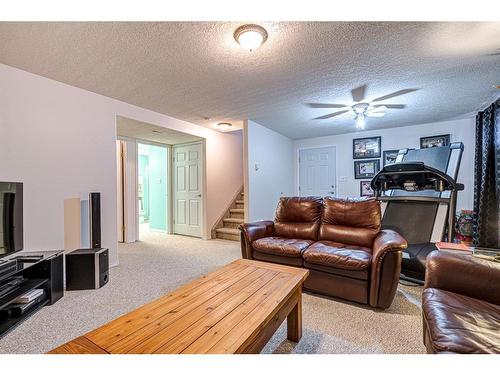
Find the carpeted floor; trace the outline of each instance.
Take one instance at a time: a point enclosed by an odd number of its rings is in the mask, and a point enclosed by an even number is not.
[[[240,257],[239,243],[220,240],[205,241],[187,237],[150,233],[140,242],[119,246],[120,265],[110,270],[110,281],[103,289],[71,292],[66,292],[64,297],[55,304],[44,308],[9,334],[0,339],[0,353],[43,353],[61,344],[87,332],[147,302],[157,298],[199,276],[207,273]],[[421,287],[400,286],[393,305],[385,311],[380,311],[364,306],[305,293],[303,300],[303,337],[299,343],[295,344],[286,340],[286,323],[282,325],[263,350],[263,353],[425,353],[421,338],[420,296]]]

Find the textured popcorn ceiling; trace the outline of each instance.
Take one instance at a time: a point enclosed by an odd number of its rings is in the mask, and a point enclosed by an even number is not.
[[[384,118],[367,119],[366,129],[386,128],[453,119],[479,110],[500,95],[500,91],[492,86],[500,84],[500,23],[359,23],[259,22],[270,32],[267,42],[255,52],[249,53],[238,46],[231,35],[241,23],[214,22],[144,23],[11,23],[1,22],[0,27],[0,62],[72,85],[201,125],[213,127],[217,121],[250,119],[293,138],[309,137],[354,131],[354,121],[347,116],[318,121],[310,120],[335,110],[309,108],[304,104],[310,102],[351,103],[350,89],[367,84],[367,100],[405,89],[420,89],[385,102],[408,105],[406,109],[389,111]]]

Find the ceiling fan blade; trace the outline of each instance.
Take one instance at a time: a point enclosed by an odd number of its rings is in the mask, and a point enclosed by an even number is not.
[[[372,107],[378,107],[383,106],[389,109],[403,109],[407,106],[403,104],[378,104],[380,105],[375,105]]]
[[[366,115],[368,117],[381,117],[385,116],[385,112],[367,112]]]
[[[388,108],[384,105],[377,105],[379,106],[369,107],[368,106],[367,113],[378,113],[385,112],[387,109]]]
[[[371,101],[374,102],[376,102],[386,100],[392,98],[419,90],[420,89],[403,89],[381,97],[375,99]]]
[[[352,97],[354,102],[361,102],[363,101],[365,97],[366,85],[363,85],[351,90]]]
[[[342,110],[344,111],[340,111],[332,113],[322,116],[313,119],[315,120],[319,120],[331,118],[345,113],[351,111],[349,110]]]
[[[350,106],[342,104],[337,104],[319,103],[306,103],[306,105],[312,108],[346,108]]]

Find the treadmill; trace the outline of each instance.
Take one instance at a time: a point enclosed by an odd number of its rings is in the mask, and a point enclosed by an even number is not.
[[[400,150],[395,162],[387,165],[372,179],[371,186],[377,198],[381,201],[382,219],[382,229],[391,229],[401,234],[408,241],[408,248],[403,252],[401,278],[417,283],[422,284],[425,278],[425,264],[427,255],[432,251],[437,249],[434,244],[440,241],[452,242],[454,234],[456,203],[457,192],[463,190],[463,184],[456,183],[463,151],[463,145],[460,141],[447,146],[421,149],[406,149]]]

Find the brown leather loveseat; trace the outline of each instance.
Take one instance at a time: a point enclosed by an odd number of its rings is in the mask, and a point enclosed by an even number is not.
[[[396,232],[389,230],[381,230],[381,218],[380,203],[374,199],[346,199],[310,197],[281,197],[276,212],[275,221],[264,221],[240,225],[242,253],[243,258],[308,268],[310,274],[304,285],[304,289],[381,308],[388,308],[393,301],[399,279],[402,251],[407,245],[406,241]]]
[[[428,255],[426,265],[426,277],[422,300],[423,328],[423,340],[428,353],[457,353],[466,354],[495,353],[500,355],[500,264],[465,254],[456,254],[439,251],[434,251]]]

